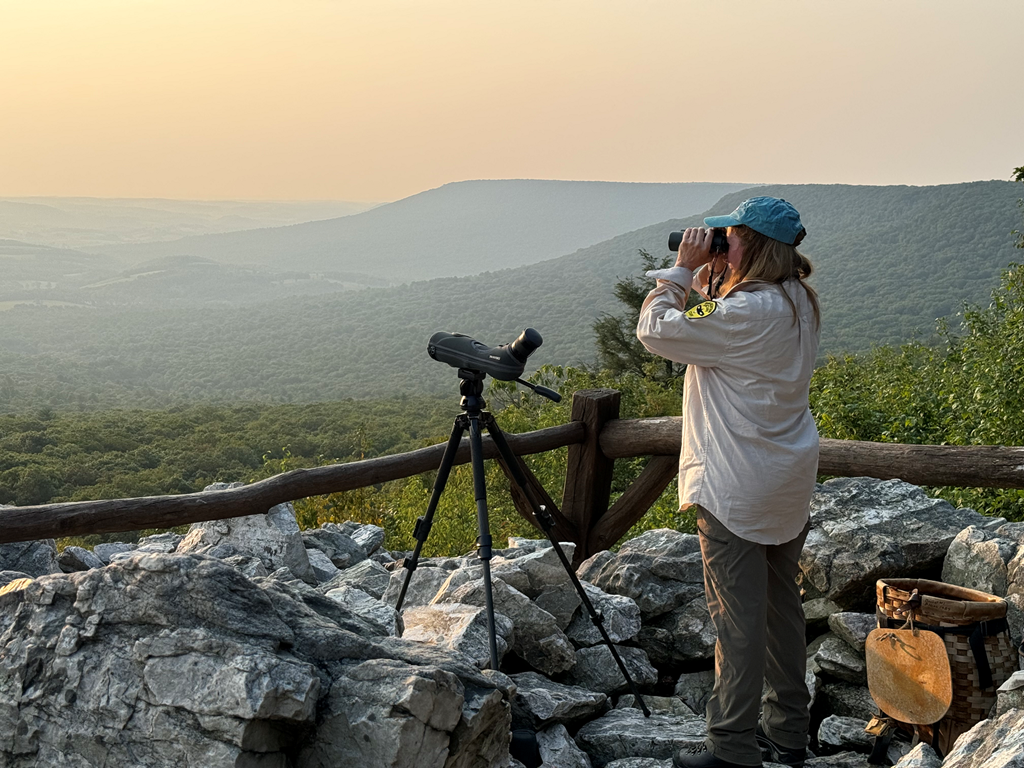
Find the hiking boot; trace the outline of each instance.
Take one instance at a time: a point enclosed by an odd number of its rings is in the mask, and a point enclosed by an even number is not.
[[[674,754],[673,763],[676,768],[756,768],[752,766],[745,766],[726,761],[715,757],[708,749],[706,743],[702,742],[701,744],[681,749]]]
[[[807,755],[807,749],[803,747],[794,749],[779,745],[768,737],[759,723],[756,730],[756,739],[761,751],[763,761],[777,763],[794,768],[803,768]]]

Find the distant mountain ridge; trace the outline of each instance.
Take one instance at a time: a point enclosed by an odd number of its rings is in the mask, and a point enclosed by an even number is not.
[[[622,311],[611,293],[616,279],[638,272],[638,249],[665,255],[668,231],[701,223],[704,213],[636,229],[572,254],[525,267],[299,300],[282,300],[248,306],[150,310],[24,307],[3,314],[0,332],[0,411],[37,407],[159,406],[206,400],[310,401],[457,392],[456,371],[426,356],[426,340],[437,330],[466,333],[490,345],[510,342],[527,325],[539,329],[545,342],[530,359],[531,365],[587,363],[594,360],[592,324],[602,313]],[[841,353],[932,334],[935,318],[955,312],[962,301],[986,304],[1002,268],[1023,255],[1012,247],[1011,229],[1020,225],[1017,184],[992,181],[930,187],[865,187],[834,185],[775,185],[756,188],[756,193],[784,197],[798,207],[810,234],[801,248],[812,260],[823,309],[823,352]],[[728,213],[754,189],[730,193],[710,207],[708,214]]]
[[[724,194],[751,186],[747,184],[707,183],[664,184],[535,180],[482,180],[455,182],[344,218],[256,230],[185,238],[171,242],[128,245],[102,249],[122,260],[132,262],[167,256],[198,256],[232,264],[257,265],[269,269],[326,272],[368,272],[396,283],[440,277],[462,276],[534,263],[566,254],[618,235],[668,218],[689,215],[703,210]]]

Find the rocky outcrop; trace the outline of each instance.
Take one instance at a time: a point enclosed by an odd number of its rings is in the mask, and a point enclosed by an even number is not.
[[[412,575],[401,614],[394,608],[407,576],[400,553],[387,552],[380,527],[346,523],[300,532],[289,504],[268,513],[195,525],[186,536],[167,534],[57,553],[52,541],[0,547],[0,766],[139,766],[330,768],[518,768],[508,754],[512,728],[530,730],[546,767],[669,768],[673,751],[703,741],[703,712],[712,689],[715,633],[706,609],[698,537],[667,530],[650,531],[583,563],[577,575],[652,714],[645,719],[549,541],[516,539],[493,554],[492,591],[501,671],[491,671],[482,566],[475,557],[424,558]],[[954,509],[903,483],[861,479],[826,482],[815,493],[812,531],[800,562],[811,635],[807,662],[815,752],[807,768],[867,768],[864,725],[877,709],[865,685],[864,640],[874,625],[873,582],[883,576],[930,575],[1014,599],[1024,593],[1024,527]],[[1006,682],[991,717],[963,736],[947,759],[895,740],[888,757],[903,768],[936,768],[973,762],[1022,766],[1021,679]]]

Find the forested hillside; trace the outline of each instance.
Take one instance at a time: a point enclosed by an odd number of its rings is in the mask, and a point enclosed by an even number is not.
[[[0,334],[0,410],[15,411],[47,405],[54,408],[159,407],[172,403],[244,400],[306,402],[415,393],[457,393],[455,370],[426,357],[426,341],[435,330],[460,331],[492,345],[511,341],[526,325],[536,327],[546,339],[530,363],[584,364],[594,357],[592,323],[603,312],[618,310],[611,296],[614,281],[638,269],[637,249],[663,254],[668,230],[700,222],[699,215],[633,231],[571,255],[522,268],[311,299],[272,302],[243,308],[207,307],[191,310],[88,310],[64,307],[19,307],[4,314]],[[917,333],[930,337],[936,318],[956,311],[962,301],[986,302],[1001,269],[1015,258],[1009,231],[1019,224],[1016,185],[1005,181],[930,187],[773,186],[757,190],[789,199],[800,209],[810,234],[801,249],[813,259],[824,311],[823,352],[862,351],[877,343],[899,343]],[[727,214],[749,191],[724,197],[710,212]]]
[[[133,263],[164,256],[198,256],[232,264],[257,265],[277,270],[369,273],[395,283],[458,275],[471,275],[490,270],[515,267],[557,257],[618,235],[671,217],[699,213],[726,193],[749,186],[745,184],[703,183],[662,184],[532,180],[491,180],[450,183],[350,217],[291,226],[105,249],[106,252]]]

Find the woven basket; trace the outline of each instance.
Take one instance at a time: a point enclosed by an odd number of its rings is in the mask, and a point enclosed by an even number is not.
[[[996,689],[1018,669],[1018,652],[1011,642],[1008,629],[992,632],[982,631],[984,653],[991,673],[992,685],[982,686],[982,676],[968,634],[940,633],[946,646],[951,668],[953,703],[940,725],[933,745],[946,755],[957,737],[988,716],[996,701]],[[886,579],[876,582],[876,590],[879,626],[905,622],[909,615],[904,610],[916,589],[921,601],[913,611],[914,623],[928,627],[968,627],[1006,619],[1007,605],[1004,599],[982,592],[939,582],[920,579]]]

